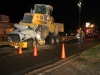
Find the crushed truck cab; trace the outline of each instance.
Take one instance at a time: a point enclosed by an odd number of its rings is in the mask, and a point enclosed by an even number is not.
[[[23,18],[18,24],[14,24],[15,29],[10,33],[8,37],[8,41],[9,41],[11,46],[19,46],[21,44],[22,47],[25,48],[33,48],[34,45],[45,45],[46,43],[50,44],[59,43],[59,32],[64,32],[64,24],[62,23],[56,23],[55,24],[54,19],[52,15],[53,7],[49,5],[41,4],[35,4],[34,9],[33,11],[32,8],[30,13],[24,13],[24,17]]]

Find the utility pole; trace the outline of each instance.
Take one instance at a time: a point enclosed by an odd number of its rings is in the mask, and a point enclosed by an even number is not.
[[[77,4],[79,8],[79,27],[80,29],[80,25],[81,15],[81,10],[82,0],[79,0],[79,3]]]

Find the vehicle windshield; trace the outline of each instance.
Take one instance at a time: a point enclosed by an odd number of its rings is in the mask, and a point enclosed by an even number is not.
[[[47,7],[43,6],[36,5],[35,8],[35,13],[46,14],[46,8]]]
[[[31,23],[32,21],[33,16],[29,15],[24,15],[23,20],[24,23]]]

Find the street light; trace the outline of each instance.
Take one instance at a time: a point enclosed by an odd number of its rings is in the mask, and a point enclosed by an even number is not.
[[[78,4],[79,10],[79,29],[80,27],[80,21],[81,15],[80,17],[81,13],[81,4],[83,3],[79,2]]]

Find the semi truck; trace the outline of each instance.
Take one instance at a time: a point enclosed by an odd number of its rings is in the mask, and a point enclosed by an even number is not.
[[[8,41],[9,41],[11,46],[17,47],[21,46],[22,48],[26,48],[30,49],[34,47],[34,45],[38,45],[39,46],[47,44],[52,44],[59,43],[59,32],[64,32],[64,23],[57,23],[55,22],[53,17],[52,15],[53,7],[51,5],[41,4],[35,4],[34,7],[35,8],[30,10],[32,11],[25,13],[24,14],[23,18],[19,23],[15,23],[14,26],[15,27],[13,31],[8,35]]]

